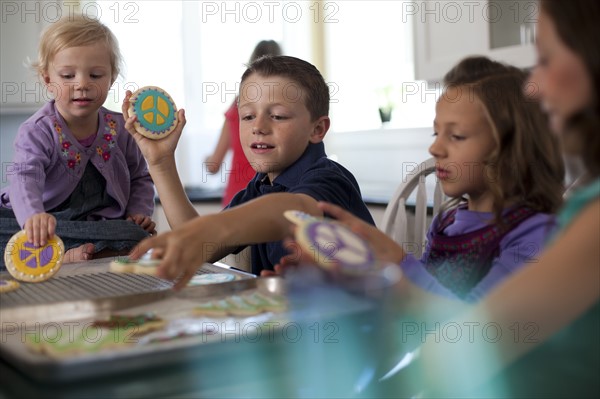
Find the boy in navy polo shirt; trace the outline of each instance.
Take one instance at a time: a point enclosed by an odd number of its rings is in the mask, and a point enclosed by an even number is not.
[[[154,141],[146,139],[132,128],[135,116],[129,117],[126,126],[137,142],[148,162],[150,171],[172,230],[141,242],[132,255],[133,259],[152,248],[162,260],[159,267],[159,276],[170,279],[179,278],[176,288],[184,287],[202,263],[215,261],[252,244],[252,272],[258,274],[265,270],[271,270],[287,252],[280,241],[289,235],[291,223],[282,215],[285,210],[295,209],[317,216],[324,215],[317,205],[318,201],[332,202],[374,225],[373,220],[361,196],[357,182],[349,171],[326,157],[323,140],[330,126],[329,111],[329,90],[320,72],[308,62],[290,56],[261,57],[251,64],[243,75],[239,94],[240,136],[245,155],[257,173],[245,189],[237,194],[223,212],[199,217],[185,194],[175,166],[174,151],[185,123],[184,111],[180,110],[178,116],[180,123],[175,131],[165,139]],[[123,110],[126,117],[129,94],[125,100]]]

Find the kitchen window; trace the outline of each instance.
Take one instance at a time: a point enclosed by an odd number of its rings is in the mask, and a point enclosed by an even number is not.
[[[412,22],[405,14],[402,1],[152,1],[102,1],[81,3],[82,11],[97,15],[117,35],[126,64],[123,77],[119,78],[107,102],[107,107],[119,110],[125,90],[148,85],[159,85],[170,93],[179,108],[186,108],[187,124],[177,152],[178,167],[184,184],[195,185],[203,183],[218,186],[224,183],[224,177],[206,175],[202,162],[215,146],[224,119],[223,114],[235,97],[241,75],[252,50],[257,42],[264,39],[276,40],[282,45],[284,53],[305,59],[319,67],[330,87],[332,100],[331,106],[332,132],[352,131],[382,127],[377,108],[388,98],[395,103],[390,127],[431,126],[436,94],[424,82],[414,82]]]

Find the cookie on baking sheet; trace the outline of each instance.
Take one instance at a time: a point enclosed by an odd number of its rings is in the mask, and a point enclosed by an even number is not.
[[[284,297],[272,297],[256,292],[243,295],[232,295],[222,299],[205,302],[195,306],[192,313],[197,316],[204,316],[219,317],[232,316],[245,317],[254,316],[264,312],[281,312],[287,310],[287,303]]]
[[[134,92],[130,98],[129,115],[135,114],[138,119],[134,122],[134,126],[137,132],[150,139],[160,139],[166,137],[174,130],[178,123],[176,106],[173,100],[169,94],[161,88],[154,86],[145,86]]]
[[[243,296],[244,301],[265,311],[276,312],[284,312],[287,308],[287,302],[285,298],[280,296],[274,297],[266,295],[259,292],[253,292],[252,294]]]
[[[229,297],[227,297],[226,300],[230,305],[228,312],[230,315],[237,316],[244,316],[244,317],[257,315],[263,311],[260,306],[256,306],[246,301],[242,297],[235,295]]]
[[[74,327],[72,324],[62,326],[58,323],[54,323],[54,328],[59,330],[53,335],[37,333],[25,335],[25,344],[31,351],[59,359],[89,354],[93,354],[107,350],[123,350],[137,343],[140,336],[150,332],[162,329],[166,326],[166,321],[156,316],[152,312],[133,315],[111,315],[108,320],[99,320]]]
[[[155,330],[161,329],[166,325],[166,321],[152,313],[142,313],[144,314],[130,315],[111,315],[108,320],[104,320],[94,321],[92,325],[93,327],[102,328],[107,328],[112,330],[119,329],[124,329],[130,331],[133,336],[142,335]]]
[[[119,257],[112,261],[111,261],[109,269],[111,272],[120,273],[132,273],[139,274],[156,275],[158,266],[160,264],[160,260],[158,259],[142,258],[138,260],[132,260],[125,256]]]
[[[376,260],[373,251],[367,242],[343,225],[334,221],[324,219],[304,223],[298,226],[295,233],[296,240],[303,250],[308,251],[318,265],[326,269],[330,269],[336,264],[342,273],[353,275],[359,275],[367,273],[375,268]]]
[[[0,293],[4,293],[12,291],[17,289],[21,286],[20,285],[17,281],[11,280],[0,279]]]
[[[155,276],[157,275],[157,270],[160,263],[160,259],[144,259],[143,258],[135,262],[134,273],[139,274],[145,274]]]
[[[231,306],[226,300],[222,299],[223,300],[217,300],[205,302],[195,306],[192,311],[194,315],[199,316],[224,317],[228,315]]]
[[[235,279],[235,276],[231,274],[221,273],[209,273],[193,276],[187,285],[190,286],[194,286],[212,284],[222,283],[232,281]]]
[[[59,329],[57,335],[49,337],[48,334],[41,333],[29,334],[25,334],[25,345],[32,352],[48,356],[52,358],[61,359],[96,353],[106,350],[125,349],[133,345],[137,341],[131,335],[130,331],[123,329],[112,331],[87,325],[83,330],[73,331],[73,326],[70,324],[69,329],[58,326]]]
[[[21,230],[11,237],[6,246],[4,254],[4,259],[8,272],[17,280],[27,282],[39,282],[47,280],[55,274],[61,267],[64,254],[64,245],[61,239],[56,235],[48,240],[46,245],[39,247],[35,247],[32,243],[28,242],[25,230]]]
[[[128,257],[122,256],[111,261],[109,268],[110,272],[121,273],[133,273],[134,271],[135,262],[130,261]]]

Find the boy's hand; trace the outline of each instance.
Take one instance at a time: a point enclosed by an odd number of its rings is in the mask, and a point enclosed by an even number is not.
[[[178,280],[174,287],[175,291],[184,288],[200,266],[204,263],[219,259],[226,254],[219,251],[218,238],[218,225],[211,224],[208,215],[186,223],[180,227],[173,230],[141,241],[132,251],[129,258],[133,260],[139,259],[145,253],[152,249],[152,257],[160,260],[157,271],[157,276],[170,280]]]
[[[280,275],[284,275],[288,270],[293,269],[302,265],[316,265],[312,256],[307,251],[303,251],[297,242],[290,238],[288,238],[283,241],[284,246],[288,251],[290,253],[281,258],[278,264],[274,265],[274,271],[268,270],[261,270],[261,276]]]
[[[122,105],[122,111],[125,121],[125,128],[134,138],[137,144],[148,163],[150,167],[161,165],[164,160],[172,160],[176,148],[186,122],[184,109],[179,109],[176,115],[178,122],[177,127],[166,137],[158,140],[154,140],[147,138],[136,131],[134,126],[134,122],[137,117],[129,114],[130,99],[132,92],[128,90]]]
[[[46,213],[38,213],[27,219],[24,226],[26,233],[29,242],[36,246],[43,246],[47,244],[48,240],[54,236],[56,225],[56,219],[53,215]]]
[[[348,212],[337,206],[326,202],[319,202],[318,207],[325,213],[330,215],[339,222],[345,225],[368,242],[373,250],[377,261],[382,262],[390,262],[399,265],[406,255],[402,247],[383,232]]]
[[[156,228],[156,223],[152,221],[152,219],[148,216],[140,214],[133,215],[128,215],[126,219],[132,221],[141,227],[147,232],[151,235],[155,235],[156,233],[155,226]]]

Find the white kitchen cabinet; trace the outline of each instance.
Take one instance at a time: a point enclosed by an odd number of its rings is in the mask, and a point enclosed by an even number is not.
[[[412,16],[414,26],[415,74],[417,80],[441,81],[445,73],[464,57],[472,55],[485,55],[495,60],[511,64],[525,69],[535,64],[534,30],[539,8],[538,2],[533,0],[487,0],[465,1],[425,0],[418,2],[408,2],[404,9],[404,17]]]

